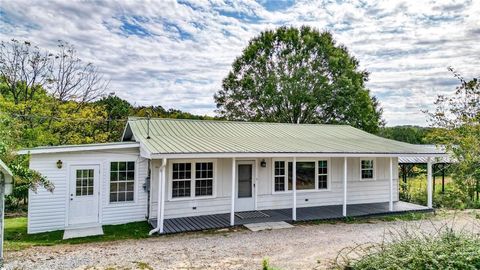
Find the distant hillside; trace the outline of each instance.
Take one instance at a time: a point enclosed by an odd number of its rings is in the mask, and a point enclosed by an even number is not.
[[[431,143],[426,137],[431,128],[425,127],[406,125],[402,126],[386,127],[381,128],[378,135],[387,138],[409,143],[416,144],[427,144]]]

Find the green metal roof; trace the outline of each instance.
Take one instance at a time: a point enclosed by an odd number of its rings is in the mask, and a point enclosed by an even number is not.
[[[292,124],[282,123],[245,122],[198,120],[161,119],[130,118],[125,129],[124,140],[132,139],[141,142],[141,146],[151,154],[239,153],[351,153],[374,154],[443,154],[439,151],[419,146],[387,139],[373,135],[347,125]],[[150,139],[147,139],[148,125]]]

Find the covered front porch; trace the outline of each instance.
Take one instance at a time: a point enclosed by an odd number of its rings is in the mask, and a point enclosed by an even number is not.
[[[184,232],[226,228],[231,226],[230,212],[221,214],[207,215],[187,217],[166,219],[164,221],[163,233],[168,234]],[[398,214],[410,212],[430,212],[434,209],[423,206],[405,202],[398,201],[393,203],[393,210],[390,209],[389,202],[381,203],[355,204],[347,206],[347,217],[366,217],[370,216]],[[292,207],[285,209],[278,209],[255,211],[239,212],[235,212],[234,220],[234,225],[241,225],[255,223],[285,221],[293,224],[292,215]],[[343,205],[330,205],[328,206],[304,207],[296,209],[296,221],[331,220],[344,218]],[[149,223],[154,229],[157,224],[157,219],[150,219]]]

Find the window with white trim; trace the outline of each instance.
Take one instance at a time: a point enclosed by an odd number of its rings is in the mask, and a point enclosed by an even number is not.
[[[125,202],[134,200],[134,194],[135,172],[135,161],[116,161],[110,163],[110,202]]]
[[[76,170],[76,196],[86,196],[93,195],[94,191],[94,170],[92,169],[83,169],[79,170]]]
[[[372,159],[361,159],[361,166],[361,172],[360,170],[362,180],[370,180],[374,179],[374,160]]]
[[[195,172],[195,195],[196,197],[203,196],[212,196],[213,194],[213,163],[211,162],[198,162],[200,163],[196,163]]]
[[[318,163],[318,176],[317,174],[318,180],[318,189],[328,189],[328,161],[326,160],[319,160]]]
[[[274,178],[274,190],[277,192],[285,191],[285,178],[286,174],[285,161],[275,161]]]
[[[313,190],[328,189],[328,160],[318,160],[316,161],[296,161],[296,186],[297,190]],[[277,160],[279,161],[274,161],[274,192],[283,192],[288,190],[292,190],[293,166],[293,162],[289,161]]]
[[[192,176],[191,167],[191,163],[173,163],[172,176],[172,198],[191,197],[191,174]]]
[[[213,196],[214,182],[214,166],[213,162],[181,162],[183,163],[174,162],[172,165],[172,191],[171,196],[173,199],[177,198],[206,197]]]

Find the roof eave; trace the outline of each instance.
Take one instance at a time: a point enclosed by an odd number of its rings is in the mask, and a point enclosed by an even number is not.
[[[171,159],[178,158],[245,158],[260,158],[271,157],[282,158],[305,157],[429,157],[433,158],[438,157],[445,157],[449,155],[442,153],[379,153],[337,153],[300,153],[263,152],[251,153],[247,152],[231,153],[223,153],[217,153],[150,153],[148,158],[155,159],[167,158]]]
[[[102,144],[94,145],[90,145],[68,146],[62,147],[42,148],[24,149],[17,152],[17,154],[21,155],[25,155],[29,154],[33,155],[38,154],[64,153],[71,152],[90,151],[101,150],[110,150],[121,149],[136,148],[140,147],[140,143],[132,142],[126,142],[124,143],[108,144],[100,145]]]

